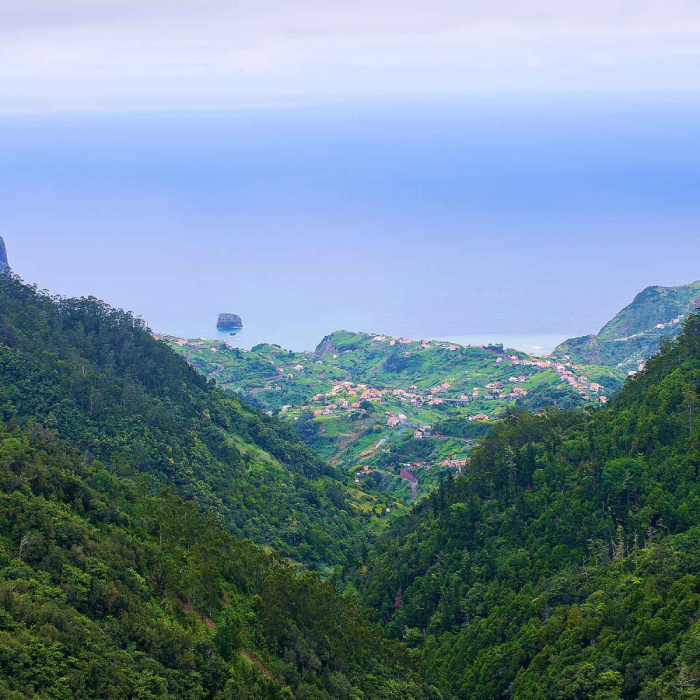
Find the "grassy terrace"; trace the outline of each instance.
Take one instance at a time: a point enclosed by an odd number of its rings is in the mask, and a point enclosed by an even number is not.
[[[489,424],[514,405],[534,409],[553,403],[567,407],[601,403],[621,385],[623,372],[603,366],[576,366],[564,361],[560,364],[499,347],[462,346],[440,341],[419,341],[343,331],[328,336],[314,352],[289,352],[273,344],[258,345],[249,352],[230,347],[221,341],[165,339],[202,374],[215,378],[218,384],[261,408],[293,422],[304,439],[326,459],[344,470],[356,486],[367,493],[382,493],[396,503],[410,503],[410,485],[399,476],[400,465],[411,463],[420,482],[419,498],[428,493],[446,471],[458,472],[474,441],[484,434]],[[428,425],[432,430],[416,439],[416,431]]]

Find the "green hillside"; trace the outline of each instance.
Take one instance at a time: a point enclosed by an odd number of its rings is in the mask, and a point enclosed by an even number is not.
[[[649,357],[657,352],[664,337],[675,337],[681,330],[683,321],[700,306],[700,280],[689,284],[675,287],[652,286],[645,289],[636,296],[634,300],[601,329],[598,335],[590,335],[568,340],[555,349],[552,357],[563,358],[567,355],[575,363],[617,366],[633,371]]]
[[[349,333],[330,335],[313,354],[293,354],[268,345],[247,353],[205,343],[171,341],[177,352],[155,339],[140,321],[95,299],[70,300],[48,296],[10,276],[0,276],[0,694],[1,698],[301,698],[355,700],[451,699],[698,700],[700,684],[700,316],[690,315],[680,336],[667,342],[605,407],[589,387],[599,366],[580,376],[576,365],[545,364],[498,347],[470,348]],[[298,432],[321,445],[354,423],[362,425],[344,449],[362,451],[362,469],[348,478],[299,441]],[[244,404],[188,365],[178,353],[225,386],[248,382],[249,395],[299,392],[299,405],[279,405],[281,420]],[[395,467],[422,462],[419,478],[436,487],[409,510],[410,485]],[[482,406],[500,406],[500,421],[467,420]],[[409,416],[429,416],[433,428],[417,438]],[[523,390],[502,398],[505,381]],[[446,400],[473,387],[471,400]],[[390,428],[387,422],[404,410],[406,418]],[[562,379],[575,376],[588,390]],[[558,407],[543,408],[555,395]]]
[[[250,538],[317,569],[331,566],[360,551],[367,539],[340,474],[300,441],[292,426],[247,406],[198,375],[163,343],[156,341],[140,321],[95,299],[56,299],[37,292],[7,275],[0,277],[0,384],[0,418],[9,425],[43,424],[90,460],[99,459],[111,473],[133,479],[151,493],[167,486],[186,499],[192,499],[236,535]]]
[[[247,408],[206,381],[133,318],[94,299],[69,300],[49,297],[9,276],[0,278],[0,627],[0,695],[4,698],[374,698],[439,698],[415,674],[416,655],[399,644],[387,642],[354,601],[340,595],[316,574],[301,572],[280,555],[235,538],[229,531],[271,541],[283,553],[306,558],[310,565],[329,558],[355,564],[364,542],[341,483],[330,468],[299,442],[289,427]]]
[[[402,647],[386,643],[353,601],[343,598],[313,574],[297,574],[275,554],[266,554],[246,541],[237,541],[212,520],[203,519],[195,508],[172,496],[147,497],[133,480],[114,476],[99,459],[86,462],[84,453],[66,447],[53,430],[34,422],[26,429],[0,427],[0,695],[4,698],[332,698],[438,698],[437,694],[424,689],[410,669],[412,656]]]
[[[216,380],[218,385],[293,423],[306,442],[337,467],[359,479],[357,486],[367,493],[378,493],[390,498],[389,506],[411,503],[412,493],[408,481],[400,477],[401,465],[410,463],[419,481],[419,498],[436,486],[441,473],[460,471],[474,440],[485,434],[485,428],[513,405],[536,410],[549,405],[572,407],[601,402],[620,386],[624,374],[610,368],[581,366],[534,357],[498,346],[466,347],[443,341],[415,341],[397,337],[342,331],[327,336],[314,352],[292,353],[274,345],[259,345],[249,352],[229,347],[224,342],[167,338],[168,342],[201,373]],[[420,445],[413,435],[420,431]]]
[[[444,481],[440,489],[395,524],[378,543],[368,564],[346,570],[344,581],[374,608],[389,634],[425,651],[422,673],[450,698],[676,699],[700,697],[700,316],[690,316],[683,334],[647,362],[646,370],[629,379],[610,407],[593,413],[555,411],[539,416],[520,412],[497,424],[473,454],[465,475]]]

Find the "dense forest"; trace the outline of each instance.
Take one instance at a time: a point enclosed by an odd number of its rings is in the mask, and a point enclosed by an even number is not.
[[[664,345],[643,372],[629,379],[610,407],[597,411],[514,411],[496,426],[473,453],[467,475],[443,481],[438,491],[401,519],[376,545],[368,564],[346,569],[341,584],[359,593],[391,635],[424,652],[421,669],[425,679],[436,684],[448,698],[641,699],[700,698],[700,360],[700,316],[691,316],[682,335]]]
[[[147,496],[135,481],[115,476],[98,460],[66,447],[55,431],[34,422],[25,429],[5,427],[0,432],[0,695],[4,698],[367,698],[438,698],[438,693],[424,689],[411,669],[413,652],[383,639],[358,606],[311,573],[299,574],[276,554],[263,552],[249,541],[234,540],[216,521],[202,517],[195,506],[171,495]]]
[[[366,544],[360,521],[345,504],[342,477],[299,439],[293,427],[244,404],[207,382],[163,343],[154,340],[142,321],[95,299],[57,299],[24,285],[9,275],[0,276],[0,419],[10,426],[39,422],[83,454],[86,460],[100,460],[110,473],[138,480],[147,489],[169,486],[185,499],[191,499],[235,534],[264,543],[314,569],[333,565],[356,553]]]
[[[440,698],[412,671],[417,653],[400,643],[388,642],[359,606],[313,572],[304,572],[277,553],[230,534],[243,532],[264,541],[288,512],[300,520],[298,545],[281,537],[273,543],[282,550],[307,555],[310,565],[320,556],[355,557],[352,547],[357,524],[343,507],[342,488],[330,468],[300,443],[291,430],[228,397],[201,378],[163,344],[153,340],[141,322],[94,299],[70,300],[52,298],[7,276],[0,279],[0,388],[3,423],[0,429],[0,689],[1,697],[88,698]]]

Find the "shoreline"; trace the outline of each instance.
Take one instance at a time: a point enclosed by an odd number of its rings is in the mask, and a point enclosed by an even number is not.
[[[424,335],[419,337],[409,337],[414,342],[419,342],[423,339],[431,341],[450,343],[466,347],[482,347],[490,345],[501,345],[506,349],[511,349],[539,357],[549,356],[557,345],[575,336],[562,334],[504,334],[500,336],[496,334],[460,334],[439,336]],[[325,336],[318,339],[314,346],[301,349],[287,347],[282,343],[270,339],[257,342],[246,341],[243,328],[238,332],[212,330],[212,334],[208,336],[204,335],[175,334],[152,330],[154,337],[178,341],[200,342],[205,341],[222,342],[232,347],[247,351],[260,344],[276,345],[295,353],[312,353]],[[366,335],[380,335],[367,332]],[[352,331],[364,333],[364,331]]]

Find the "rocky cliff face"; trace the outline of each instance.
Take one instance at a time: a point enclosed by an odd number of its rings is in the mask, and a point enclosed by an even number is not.
[[[242,328],[243,326],[242,320],[240,316],[236,314],[227,313],[223,313],[218,316],[217,329],[220,330],[230,330]]]
[[[346,331],[337,331],[325,337],[317,347],[315,351],[315,355],[319,356],[338,353],[348,350],[354,350],[361,347],[362,342],[371,336],[367,333]]]
[[[0,270],[7,269],[9,266],[4,238],[0,237]]]

